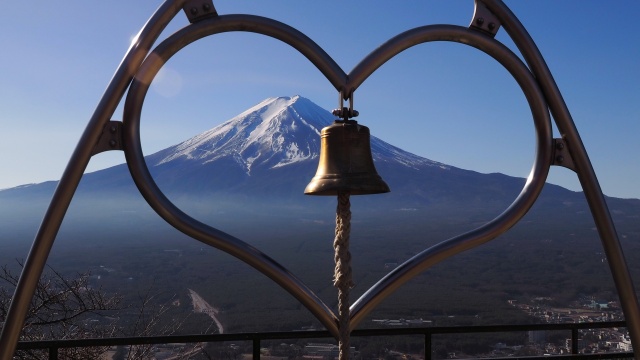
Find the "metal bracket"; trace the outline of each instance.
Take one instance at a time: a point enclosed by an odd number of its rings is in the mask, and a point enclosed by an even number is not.
[[[112,150],[123,150],[123,123],[120,121],[111,121],[104,126],[101,136],[94,147],[91,154],[92,156],[99,153]]]
[[[344,101],[345,99],[341,90],[339,96],[339,107],[331,112],[333,115],[342,118],[345,122],[350,118],[359,116],[359,111],[353,109],[353,92],[349,98],[349,108],[344,106]]]
[[[212,0],[189,0],[183,5],[183,9],[190,23],[193,23],[209,17],[218,16],[217,12],[213,4]]]
[[[577,172],[572,158],[564,139],[557,138],[553,140],[553,145],[554,149],[553,156],[552,165],[564,167],[569,169],[575,172]]]
[[[485,5],[482,1],[476,0],[475,3],[474,15],[471,22],[469,26],[470,29],[478,30],[487,34],[491,36],[491,37],[495,37],[501,25],[499,20]]]

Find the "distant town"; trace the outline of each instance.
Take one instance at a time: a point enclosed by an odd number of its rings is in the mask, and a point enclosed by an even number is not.
[[[584,297],[565,307],[556,307],[548,305],[554,300],[547,297],[534,297],[527,301],[508,300],[510,305],[537,319],[539,323],[582,323],[620,321],[625,319],[617,301],[604,300],[591,297]],[[451,359],[459,358],[480,357],[543,356],[570,354],[572,346],[571,338],[567,336],[567,331],[529,331],[526,335],[526,343],[518,344],[511,344],[503,342],[498,342],[493,345],[491,352],[469,354],[458,351],[449,351],[447,357]],[[597,329],[579,330],[578,347],[580,353],[587,354],[626,352],[632,352],[633,348],[626,328],[612,328],[608,329]],[[337,356],[337,349],[336,345],[313,343],[303,347],[298,347],[293,344],[282,343],[274,353],[270,353],[268,349],[263,349],[263,353],[273,355],[282,354],[283,350],[295,348],[299,358],[318,358],[318,354],[324,358]],[[433,326],[434,321],[420,318],[401,318],[399,319],[373,319],[376,328],[385,327],[423,327]],[[422,354],[413,354],[389,349],[386,357],[400,360],[415,359],[423,359]],[[354,354],[361,355],[357,348],[352,348]],[[312,327],[301,330],[318,330]]]
[[[508,303],[545,323],[584,323],[614,321],[625,320],[622,311],[617,301],[598,299],[585,296],[575,302],[568,307],[554,307],[546,305],[551,302],[552,298],[542,297],[536,297],[525,303],[510,299]],[[633,348],[626,328],[581,330],[578,346],[579,352],[584,353],[632,352]],[[560,355],[569,353],[572,346],[571,339],[567,339],[563,342],[549,342],[546,330],[528,333],[529,343],[525,346],[536,355]],[[523,347],[522,345],[510,346],[503,344],[496,344],[496,351],[503,353],[520,350],[518,346]]]
[[[525,302],[516,300],[507,300],[510,305],[537,319],[539,323],[581,323],[623,321],[624,317],[621,309],[617,301],[604,300],[585,296],[566,307],[561,307],[546,305],[553,302],[553,298],[545,297],[535,297]],[[570,354],[572,346],[571,338],[566,336],[566,331],[562,333],[549,331],[528,331],[526,344],[510,344],[499,342],[494,345],[491,352],[484,354],[470,354],[454,351],[448,353],[448,358],[489,357],[529,356],[550,355],[563,355]],[[591,329],[579,331],[578,348],[580,353],[589,354],[620,352],[634,352],[627,328],[611,328],[609,329]],[[379,327],[391,327],[432,326],[433,320],[417,319],[402,319],[375,319],[371,321]],[[418,360],[422,356],[397,352],[392,352],[395,358],[402,359],[413,358]]]

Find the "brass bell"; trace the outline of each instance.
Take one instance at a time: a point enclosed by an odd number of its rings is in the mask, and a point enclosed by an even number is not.
[[[352,195],[359,195],[385,193],[390,191],[388,186],[377,173],[373,161],[370,144],[370,132],[368,127],[360,125],[354,120],[335,120],[333,124],[321,130],[321,146],[319,164],[316,174],[303,192],[308,195],[336,195],[340,192],[348,192]]]

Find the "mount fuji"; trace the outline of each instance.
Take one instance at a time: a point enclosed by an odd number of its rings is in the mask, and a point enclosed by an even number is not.
[[[335,117],[306,98],[295,96],[287,97],[269,98],[220,125],[199,135],[147,157],[146,161],[155,177],[165,188],[181,192],[215,192],[257,194],[265,194],[269,197],[277,196],[281,198],[296,197],[302,198],[302,191],[316,171],[320,149],[320,130],[333,122]],[[450,171],[451,167],[409,153],[372,136],[371,141],[373,159],[378,166],[386,169],[390,176],[427,169],[438,172]]]
[[[273,169],[316,159],[319,153],[319,140],[320,130],[331,123],[335,117],[306,98],[296,96],[267,99],[230,120],[214,128],[175,146],[168,148],[149,157],[149,161],[157,166],[179,159],[198,162],[202,165],[226,158],[231,159],[250,176],[253,165],[263,170]],[[447,167],[442,164],[425,159],[401,150],[374,137],[371,142],[376,161],[394,161],[409,167],[425,165]]]
[[[302,191],[316,172],[320,148],[320,131],[336,118],[330,113],[302,96],[268,98],[220,125],[175,145],[147,156],[146,163],[157,184],[168,197],[189,206],[202,207],[219,204],[247,211],[272,211],[268,206],[281,206],[275,211],[324,212],[336,202],[328,197],[305,196]],[[432,216],[491,218],[501,212],[514,200],[526,180],[497,173],[485,174],[457,168],[412,154],[372,136],[371,141],[372,154],[377,171],[391,188],[391,193],[372,196],[359,196],[351,202],[362,211],[377,211],[387,217],[390,213],[427,212]],[[137,191],[125,163],[117,166],[87,174],[83,178],[73,201],[94,204],[101,199],[113,203],[120,198],[130,199]],[[26,203],[49,198],[57,182],[28,185],[0,191],[0,213],[4,207],[10,213]],[[570,206],[573,212],[589,211],[581,193],[570,191],[555,185],[547,184],[535,208],[543,207],[563,210]],[[610,199],[615,204],[630,204],[624,199]]]

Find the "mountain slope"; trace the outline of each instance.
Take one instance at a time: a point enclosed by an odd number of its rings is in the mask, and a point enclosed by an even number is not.
[[[251,175],[252,166],[272,168],[277,168],[298,162],[317,158],[319,151],[319,136],[318,125],[330,123],[328,112],[318,107],[306,99],[295,97],[293,98],[273,98],[267,99],[230,120],[212,129],[181,143],[149,156],[148,161],[151,166],[158,166],[176,161],[191,161],[204,165],[226,158],[235,162],[247,175]],[[309,123],[306,119],[312,119],[314,123]]]

